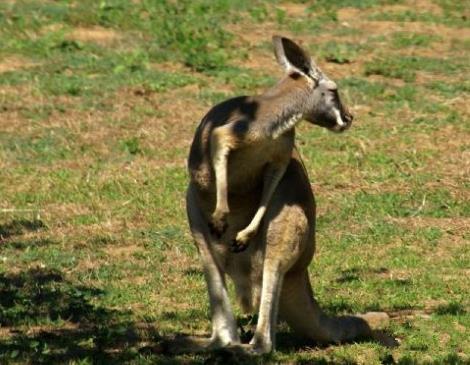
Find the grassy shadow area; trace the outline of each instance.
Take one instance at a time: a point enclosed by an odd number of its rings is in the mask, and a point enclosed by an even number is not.
[[[39,220],[16,219],[4,224],[0,224],[0,242],[9,238],[16,235],[20,235],[26,232],[33,232],[42,229],[46,227],[43,221]]]
[[[3,334],[0,338],[0,360],[6,363],[31,363],[52,364],[77,363],[124,364],[132,360],[153,361],[168,363],[186,363],[190,357],[197,363],[263,363],[273,357],[254,357],[229,351],[218,351],[198,355],[190,354],[175,356],[167,354],[166,349],[170,343],[184,339],[185,333],[159,334],[155,323],[136,323],[131,320],[133,313],[99,305],[99,298],[104,295],[104,290],[72,283],[58,270],[35,268],[17,273],[0,274],[0,328]],[[286,354],[316,345],[292,334],[284,324],[278,333],[278,352]],[[242,340],[248,343],[253,333],[253,326],[257,321],[251,317],[241,320]],[[345,307],[331,306],[325,309],[332,314],[344,311]],[[174,319],[175,314],[171,315],[164,312],[161,318],[170,317]],[[321,360],[313,363],[324,364]]]
[[[55,270],[37,268],[13,274],[0,274],[0,326],[9,335],[0,339],[0,359],[5,362],[14,362],[56,364],[62,364],[80,360],[86,360],[92,363],[124,363],[135,357],[136,346],[149,339],[158,342],[160,338],[152,326],[143,324],[138,325],[129,321],[128,314],[118,310],[106,308],[96,304],[96,299],[102,295],[102,290],[90,287],[75,285],[65,279],[59,271]]]

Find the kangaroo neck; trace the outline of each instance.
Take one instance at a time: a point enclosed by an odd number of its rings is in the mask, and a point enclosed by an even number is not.
[[[305,85],[300,84],[300,81],[292,79],[288,77],[262,95],[269,109],[269,116],[265,122],[264,132],[268,138],[275,139],[294,128],[299,121],[303,118],[306,102],[308,94]]]

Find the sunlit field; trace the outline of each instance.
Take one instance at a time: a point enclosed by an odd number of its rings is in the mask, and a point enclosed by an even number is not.
[[[199,259],[189,233],[184,205],[187,181],[186,160],[194,131],[204,113],[215,103],[233,96],[260,93],[283,75],[272,54],[271,35],[280,34],[291,37],[310,51],[319,65],[338,85],[356,120],[347,134],[334,134],[304,123],[297,130],[298,142],[318,204],[317,251],[309,272],[319,302],[326,312],[336,315],[383,310],[391,317],[387,330],[401,344],[392,350],[370,341],[323,347],[297,339],[284,324],[280,326],[276,352],[266,357],[249,359],[250,363],[331,364],[467,364],[470,360],[469,278],[470,274],[470,2],[447,0],[326,0],[309,1],[109,0],[4,0],[0,2],[0,364],[225,364],[238,361],[222,353],[170,356],[165,352],[164,341],[178,335],[210,335],[210,322],[206,289]],[[235,307],[247,338],[255,322]]]

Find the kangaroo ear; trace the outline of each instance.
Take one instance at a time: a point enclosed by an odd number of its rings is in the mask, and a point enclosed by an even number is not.
[[[279,36],[273,36],[274,53],[279,64],[288,72],[293,70],[301,73],[307,76],[311,76],[314,74],[314,70],[310,55],[293,41],[287,38]]]

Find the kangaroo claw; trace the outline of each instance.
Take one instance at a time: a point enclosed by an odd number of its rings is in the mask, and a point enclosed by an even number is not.
[[[233,239],[231,245],[231,252],[236,253],[243,252],[248,246],[249,245],[245,242],[241,242],[236,239]]]

